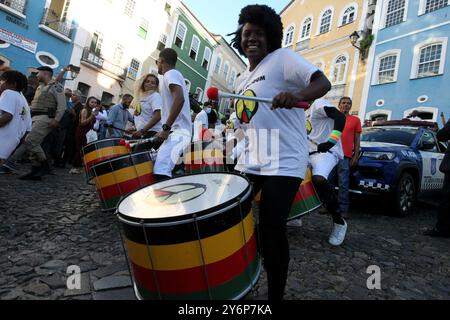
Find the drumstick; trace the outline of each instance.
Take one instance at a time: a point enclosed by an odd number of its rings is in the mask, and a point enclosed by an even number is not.
[[[272,104],[273,100],[274,99],[255,97],[251,97],[243,95],[239,95],[223,92],[218,90],[218,88],[212,87],[210,87],[207,91],[207,97],[211,100],[218,100],[221,98],[232,98],[242,100],[254,101],[259,102],[268,103]],[[298,101],[295,106],[295,108],[305,109],[309,109],[310,105],[308,102],[304,101]]]
[[[128,134],[130,133],[126,130],[119,128],[116,127],[112,125],[104,124],[104,127],[107,128],[111,128]]]

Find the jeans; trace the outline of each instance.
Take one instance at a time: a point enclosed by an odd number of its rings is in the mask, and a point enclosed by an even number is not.
[[[349,210],[349,192],[350,170],[350,164],[351,158],[345,158],[342,160],[340,160],[338,164],[334,169],[330,175],[329,179],[334,185],[337,178],[337,184],[339,188],[338,199],[340,211],[343,213],[347,213]]]

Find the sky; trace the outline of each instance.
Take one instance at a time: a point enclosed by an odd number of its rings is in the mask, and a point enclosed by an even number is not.
[[[229,43],[232,37],[227,37],[226,35],[235,31],[236,31],[239,14],[242,8],[250,4],[265,4],[273,8],[279,13],[291,0],[264,0],[260,1],[254,0],[182,0],[211,33],[223,35]]]

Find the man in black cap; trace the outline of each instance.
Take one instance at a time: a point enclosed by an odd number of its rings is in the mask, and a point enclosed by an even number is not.
[[[49,172],[49,166],[46,155],[41,146],[44,139],[53,129],[58,127],[65,110],[66,102],[64,92],[64,87],[59,83],[52,80],[53,74],[53,70],[49,67],[44,66],[37,68],[39,72],[37,76],[40,83],[33,100],[31,106],[32,119],[33,123],[31,132],[29,133],[24,142],[14,153],[8,160],[11,164],[18,160],[28,151],[32,167],[31,172],[20,178],[23,180],[41,180],[42,176]]]

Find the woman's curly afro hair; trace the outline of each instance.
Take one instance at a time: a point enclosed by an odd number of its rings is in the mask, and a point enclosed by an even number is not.
[[[239,26],[238,30],[234,33],[230,34],[236,36],[231,40],[231,45],[238,50],[241,55],[246,56],[241,46],[242,34],[243,28],[246,23],[250,23],[261,27],[264,29],[267,39],[268,52],[270,53],[280,48],[282,43],[283,33],[283,25],[280,16],[275,11],[275,10],[266,5],[250,5],[243,8],[241,11],[238,22]]]

